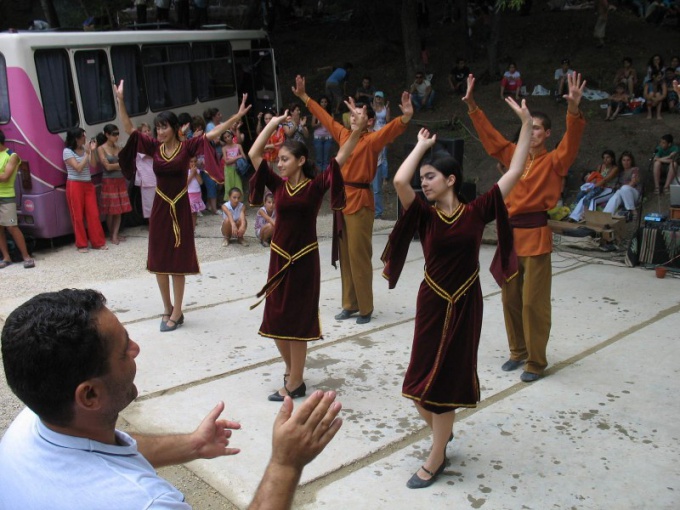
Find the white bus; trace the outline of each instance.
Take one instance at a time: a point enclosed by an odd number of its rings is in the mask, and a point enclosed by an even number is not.
[[[274,56],[266,32],[257,30],[221,30],[199,31],[160,30],[95,32],[29,32],[0,34],[0,128],[5,134],[8,147],[18,153],[23,162],[16,183],[19,225],[25,233],[38,238],[52,238],[72,233],[72,228],[65,197],[66,172],[62,157],[66,130],[81,126],[89,137],[96,136],[108,122],[119,125],[112,85],[124,78],[126,107],[134,123],[152,122],[157,113],[164,110],[201,115],[206,108],[216,107],[227,117],[238,109],[240,95],[248,92],[252,116],[266,108],[280,108],[280,100]],[[98,184],[101,170],[92,168],[94,182]]]

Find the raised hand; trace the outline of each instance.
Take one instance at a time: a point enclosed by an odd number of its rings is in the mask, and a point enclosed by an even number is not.
[[[363,131],[367,124],[368,120],[367,109],[365,105],[361,107],[357,107],[353,99],[349,97],[349,101],[345,101],[345,104],[349,110],[355,121],[352,127],[354,131],[355,130]]]
[[[287,108],[282,115],[275,117],[273,117],[270,121],[270,123],[275,123],[272,125],[278,125],[282,123],[287,120],[290,116],[289,110]]]
[[[574,106],[577,108],[580,103],[586,83],[586,81],[582,79],[582,75],[578,73],[567,74],[568,86],[568,93],[562,96],[569,104]]]
[[[335,402],[336,393],[332,391],[324,393],[317,390],[300,405],[297,412],[293,413],[293,401],[287,396],[274,422],[273,445],[271,463],[281,466],[287,466],[300,470],[318,455],[332,439],[341,427],[343,421],[337,417],[342,406],[339,402]]]
[[[473,74],[469,74],[467,78],[467,90],[465,96],[462,97],[462,100],[470,105],[472,101],[474,104],[474,89],[475,79]]]
[[[506,105],[507,103],[515,113],[523,122],[527,122],[532,120],[531,114],[526,104],[526,100],[522,98],[521,105],[516,102],[513,98],[509,96],[505,98]]]
[[[427,149],[431,148],[436,142],[436,134],[432,134],[425,128],[421,128],[417,136],[418,145]]]
[[[305,79],[302,75],[297,75],[295,79],[295,85],[291,88],[294,95],[298,97],[298,98],[302,98],[302,96],[306,95],[306,84]]]
[[[236,422],[222,419],[218,419],[225,407],[223,402],[219,402],[215,407],[203,420],[196,430],[191,435],[193,446],[196,452],[196,457],[206,459],[229,455],[233,455],[239,453],[241,449],[233,448],[227,448],[233,430],[237,430],[241,428],[240,424]]]
[[[409,121],[413,114],[413,105],[412,105],[410,93],[406,91],[403,91],[401,97],[401,103],[399,106],[402,112],[402,115],[408,118]]]
[[[123,101],[124,97],[124,80],[121,79],[118,86],[114,86],[114,93],[117,98],[119,101]]]
[[[238,113],[240,116],[244,116],[250,109],[252,106],[252,104],[246,106],[246,102],[248,95],[247,93],[243,93],[242,100],[239,108]]]

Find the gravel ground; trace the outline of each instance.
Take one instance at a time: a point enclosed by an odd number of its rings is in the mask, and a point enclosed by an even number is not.
[[[105,251],[93,250],[83,254],[77,252],[73,243],[42,249],[33,253],[36,263],[35,269],[24,269],[20,262],[0,270],[0,296],[29,297],[41,292],[57,290],[67,287],[75,287],[98,281],[132,277],[146,272],[146,259],[148,244],[148,229],[145,225],[126,229],[123,233],[128,239],[118,245],[108,244],[109,249]],[[246,238],[248,247],[235,244],[222,248],[222,238],[220,232],[221,216],[213,215],[205,215],[199,219],[196,231],[196,246],[199,262],[204,263],[241,255],[245,253],[258,253],[265,249],[255,237],[253,227],[257,208],[249,208],[248,213],[249,223]],[[332,216],[328,214],[320,214],[317,224],[319,241],[330,239],[332,228]],[[376,220],[374,229],[379,230],[391,227],[394,221]]]
[[[81,287],[95,282],[126,278],[147,273],[145,268],[148,240],[148,227],[142,226],[127,229],[122,233],[127,236],[127,241],[118,245],[109,244],[109,251],[92,250],[84,254],[78,253],[73,242],[59,246],[37,250],[33,254],[37,264],[34,269],[24,269],[21,263],[12,265],[0,271],[0,296],[11,298],[23,297],[27,299],[38,293],[57,290],[67,287]],[[249,224],[247,235],[248,246],[234,245],[222,248],[222,238],[220,232],[221,216],[209,215],[199,218],[196,233],[196,247],[199,259],[202,263],[224,259],[249,253],[260,253],[265,249],[255,237],[253,227],[257,208],[250,208],[248,212]],[[181,465],[160,470],[160,474],[181,490],[194,508],[231,510],[236,508],[211,487]],[[0,380],[0,437],[24,406],[10,391],[3,376]],[[319,216],[317,223],[319,241],[330,239],[332,230],[332,216],[327,213]],[[373,230],[384,230],[392,226],[394,221],[376,220]],[[4,326],[4,319],[0,317],[0,327]],[[322,211],[329,209],[326,203]]]

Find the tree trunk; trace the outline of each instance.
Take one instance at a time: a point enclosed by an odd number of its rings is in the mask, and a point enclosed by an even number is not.
[[[456,48],[456,54],[455,58],[463,58],[469,63],[474,57],[470,41],[468,19],[467,13],[468,7],[468,0],[455,0],[453,16],[454,17],[457,28],[454,32],[454,48]]]
[[[488,68],[488,75],[491,80],[499,79],[498,47],[500,39],[501,27],[501,12],[498,10],[494,10],[491,16],[491,23],[489,40],[487,46]]]
[[[402,0],[402,10],[401,14],[403,46],[404,50],[406,69],[405,83],[411,83],[416,72],[419,66],[421,53],[417,22],[417,0]]]
[[[54,7],[54,0],[40,0],[40,5],[42,9],[45,14],[45,20],[49,23],[51,28],[58,28],[62,26],[59,22],[59,16],[57,16],[57,11]]]

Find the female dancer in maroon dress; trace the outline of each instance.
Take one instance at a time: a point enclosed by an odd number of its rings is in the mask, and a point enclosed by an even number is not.
[[[344,187],[340,168],[352,152],[367,121],[366,111],[348,104],[357,122],[357,128],[323,173],[316,175],[313,163],[308,157],[307,149],[304,143],[292,140],[285,141],[278,154],[278,175],[269,167],[263,157],[267,140],[278,126],[288,118],[288,111],[282,116],[273,118],[262,130],[249,152],[252,163],[257,170],[250,182],[250,204],[261,204],[266,186],[274,195],[277,222],[272,241],[268,281],[258,296],[266,296],[264,315],[259,334],[273,339],[285,363],[284,386],[268,397],[272,401],[283,401],[286,394],[293,398],[305,396],[306,388],[303,377],[308,341],[322,338],[319,318],[320,266],[316,228],[316,220],[325,192],[331,188],[331,205],[334,210],[342,209],[345,204]]]
[[[479,279],[479,250],[485,224],[496,219],[499,235],[499,258],[502,280],[512,278],[516,273],[516,258],[512,249],[512,237],[503,200],[521,176],[527,157],[532,129],[532,118],[523,100],[521,108],[510,97],[507,102],[522,120],[522,127],[517,147],[509,169],[492,189],[469,204],[462,203],[459,197],[462,180],[460,165],[451,157],[438,158],[420,167],[422,189],[427,199],[434,202],[434,206],[417,196],[410,184],[419,162],[437,139],[421,128],[416,146],[400,167],[394,179],[394,185],[405,211],[390,236],[383,258],[386,263],[385,276],[390,280],[390,289],[395,285],[403,265],[412,236],[418,231],[425,258],[425,277],[418,292],[412,355],[403,386],[402,395],[414,401],[416,408],[433,432],[432,450],[424,464],[407,483],[408,488],[428,487],[444,469],[446,444],[451,439],[456,407],[475,407],[480,398],[476,367],[478,346],[481,330],[483,301]]]
[[[178,134],[180,127],[176,115],[171,112],[161,112],[154,121],[157,132],[157,140],[138,132],[128,116],[124,100],[123,80],[115,90],[119,106],[119,113],[123,127],[130,137],[121,154],[121,167],[128,179],[133,178],[134,171],[126,163],[128,153],[135,157],[138,151],[153,157],[153,169],[157,179],[156,193],[149,221],[149,243],[147,265],[149,271],[155,273],[163,302],[164,308],[160,326],[160,332],[173,331],[184,322],[182,308],[185,284],[185,275],[196,274],[200,271],[195,249],[191,210],[187,189],[186,175],[190,159],[198,153],[206,153],[206,169],[211,169],[219,176],[217,169],[208,164],[208,155],[213,154],[213,149],[206,150],[207,140],[217,140],[220,135],[246,114],[250,107],[244,105],[248,95],[244,93],[239,112],[204,135],[181,141]],[[173,282],[173,297],[170,292],[170,274]]]

